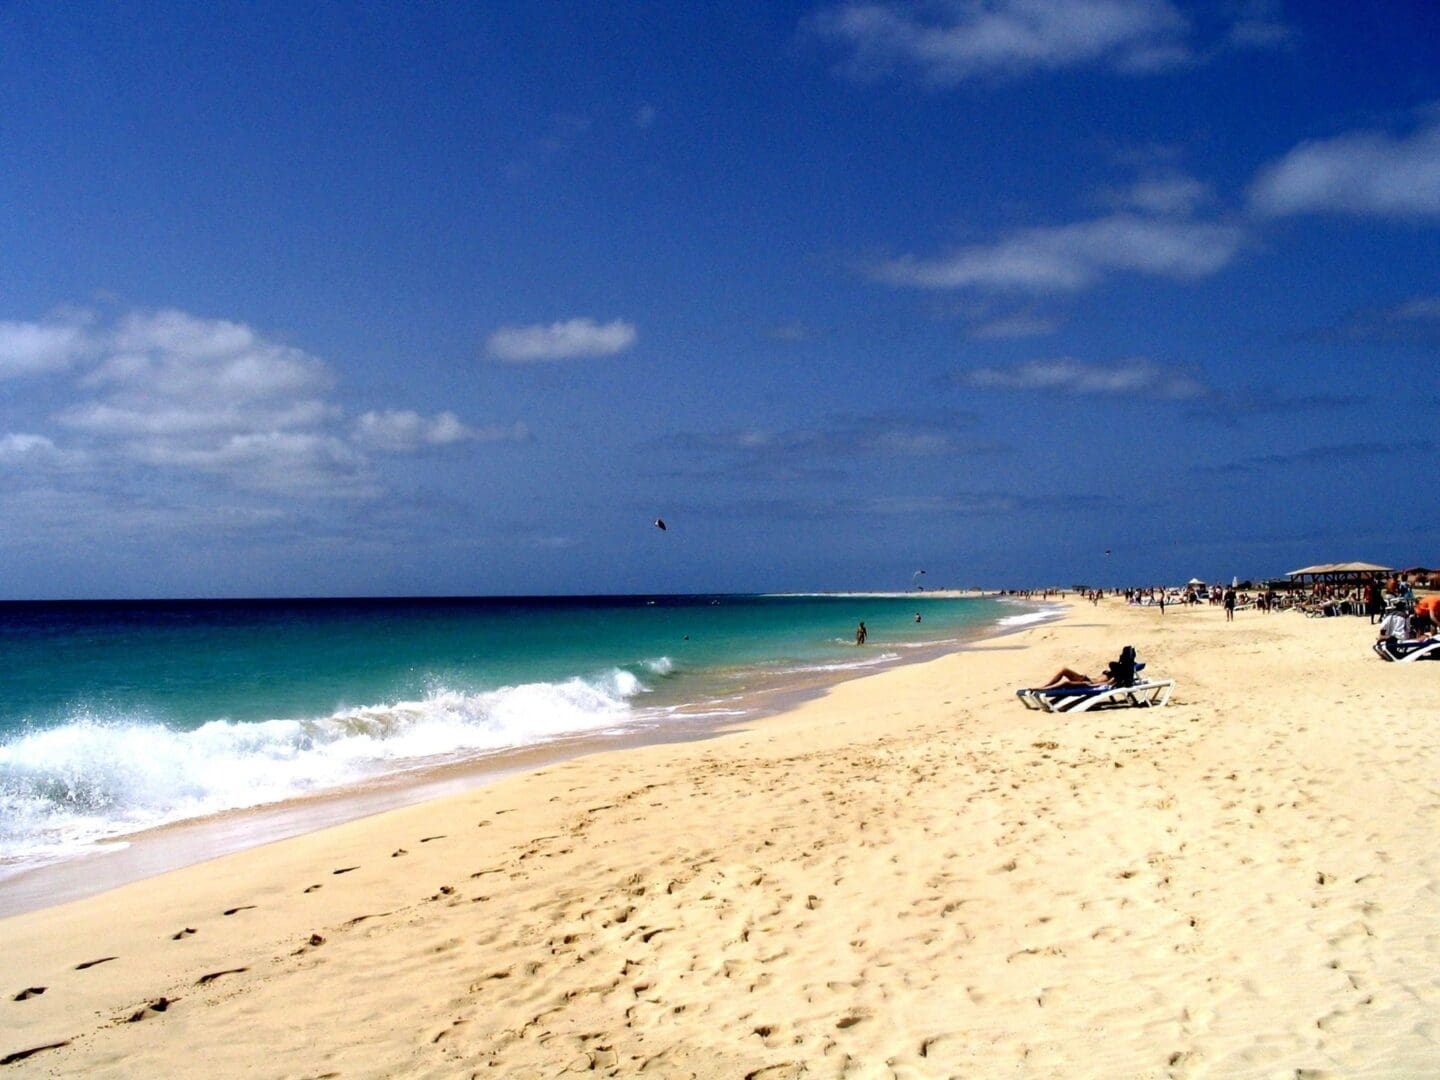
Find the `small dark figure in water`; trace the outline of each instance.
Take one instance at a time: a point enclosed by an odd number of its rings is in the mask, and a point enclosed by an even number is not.
[[[868,631],[862,619],[859,624],[856,631],[856,646],[865,645],[868,635]]]

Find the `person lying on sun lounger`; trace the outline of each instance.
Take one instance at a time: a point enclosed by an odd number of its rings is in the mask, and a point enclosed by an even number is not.
[[[1123,648],[1118,660],[1112,661],[1106,666],[1106,674],[1100,678],[1094,678],[1069,668],[1063,668],[1037,689],[1050,689],[1058,687],[1099,686],[1110,686],[1123,687],[1133,685],[1135,679],[1136,663],[1136,653],[1133,647],[1127,645]]]

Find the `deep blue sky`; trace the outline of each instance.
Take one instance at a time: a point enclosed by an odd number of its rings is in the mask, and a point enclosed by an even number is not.
[[[0,9],[0,596],[514,593],[900,588],[923,566],[931,585],[1139,582],[1278,573],[1312,561],[1440,562],[1434,519],[1440,325],[1440,8],[1433,4],[1182,3],[1177,0],[407,5],[178,4],[8,4]]]

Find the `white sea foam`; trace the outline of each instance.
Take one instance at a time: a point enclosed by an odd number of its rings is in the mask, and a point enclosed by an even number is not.
[[[1003,617],[998,621],[998,625],[1009,628],[1021,627],[1055,619],[1064,613],[1064,608],[1053,606],[1048,606],[1024,612],[1020,614]]]
[[[186,731],[143,720],[78,716],[57,727],[28,731],[0,745],[0,863],[54,858],[95,840],[182,819],[269,803],[358,781],[419,763],[542,743],[564,735],[622,728],[635,719],[630,700],[647,689],[633,673],[617,668],[599,677],[520,685],[470,695],[439,688],[422,700],[341,710],[327,717],[244,723],[217,720]],[[669,660],[654,661],[661,675]]]
[[[899,653],[888,652],[870,652],[862,658],[849,661],[841,661],[830,663],[815,663],[777,669],[777,673],[784,675],[860,670],[892,663],[900,659]]]

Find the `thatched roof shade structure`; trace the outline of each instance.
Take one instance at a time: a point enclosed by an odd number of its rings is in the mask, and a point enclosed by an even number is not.
[[[1318,564],[1289,572],[1287,576],[1292,580],[1310,578],[1312,583],[1323,581],[1332,584],[1356,583],[1372,579],[1378,575],[1394,573],[1394,568],[1372,563],[1355,561],[1351,562],[1327,564]]]

